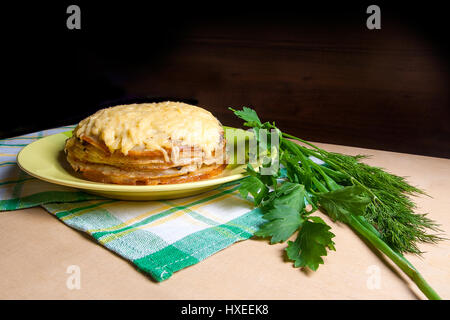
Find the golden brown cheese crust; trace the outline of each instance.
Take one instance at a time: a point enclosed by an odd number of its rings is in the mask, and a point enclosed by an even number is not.
[[[143,150],[164,151],[165,149],[183,145],[200,148],[208,157],[216,149],[222,149],[223,130],[219,121],[207,110],[183,103],[167,101],[169,102],[122,105],[100,110],[89,117],[81,121],[74,131],[76,137],[80,138],[87,136],[104,144],[110,152],[120,151],[126,156],[130,150]]]
[[[107,124],[105,114],[100,111],[96,113],[104,116],[91,117],[80,122],[74,132],[74,136],[66,141],[65,151],[67,155],[67,160],[74,170],[81,173],[86,179],[99,182],[120,184],[145,185],[180,183],[205,179],[215,176],[221,173],[225,167],[225,141],[222,127],[212,130],[211,122],[207,122],[210,127],[207,131],[204,126],[199,125],[189,130],[194,130],[186,140],[179,136],[174,139],[170,136],[162,140],[152,139],[144,135],[151,128],[162,127],[158,125],[153,126],[150,122],[159,122],[159,118],[155,114],[151,114],[146,111],[138,115],[148,115],[149,121],[144,125],[140,125],[142,132],[129,132],[125,135],[133,139],[124,138],[122,130],[115,130],[115,142],[108,145],[103,133],[107,132]],[[139,108],[158,110],[154,105],[159,105],[168,110],[164,115],[171,115],[174,110],[192,109],[193,106],[176,104],[174,109],[173,102],[164,104],[145,104],[137,108],[135,104],[131,109],[124,108],[118,113],[113,112],[116,116],[121,114],[121,119],[128,119],[130,123],[122,125],[122,129],[136,126],[135,116],[130,117],[124,110],[133,113]],[[165,128],[163,134],[151,134],[160,138],[170,133],[179,134],[177,130]],[[178,118],[178,123],[187,124],[184,118]],[[203,137],[203,134],[214,133],[211,137]],[[171,145],[165,144],[166,140],[171,141]],[[187,142],[196,143],[190,146]],[[104,119],[98,123],[99,117]],[[106,127],[101,129],[100,123]],[[133,140],[133,145],[128,144]],[[109,112],[110,121],[112,116]],[[204,145],[198,144],[203,141]],[[113,123],[117,123],[117,118]]]

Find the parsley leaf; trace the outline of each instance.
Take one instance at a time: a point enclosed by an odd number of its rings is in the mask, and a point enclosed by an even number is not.
[[[300,184],[288,182],[287,181],[282,183],[280,187],[275,190],[270,192],[265,202],[265,207],[273,207],[278,205],[287,206],[291,207],[298,213],[303,211],[305,207],[305,196],[306,192],[304,186]]]
[[[272,186],[275,188],[277,184],[277,180],[276,179],[278,175],[278,173],[274,175],[263,175],[259,172],[255,171],[255,169],[249,164],[247,164],[246,172],[251,176],[253,176],[257,178],[262,182],[268,186]]]
[[[269,190],[267,186],[259,179],[255,176],[249,176],[241,181],[240,185],[239,190],[240,193],[243,198],[247,198],[249,193],[253,196],[255,205],[259,205],[265,196],[268,194]]]
[[[310,220],[304,222],[295,241],[296,242],[288,241],[288,246],[286,249],[287,255],[289,259],[294,261],[294,267],[307,267],[314,271],[318,270],[319,264],[324,264],[322,257],[327,255],[327,249],[335,250],[333,241],[331,240],[335,235],[329,231],[330,227],[324,223],[322,219],[312,219],[318,217],[311,217]]]
[[[337,190],[319,194],[319,204],[325,209],[328,214],[334,221],[339,220],[348,223],[348,220],[351,215],[363,215],[367,205],[371,202],[371,198],[366,193],[362,187],[354,185]]]
[[[272,237],[270,242],[272,244],[285,241],[302,225],[303,221],[299,212],[292,207],[280,204],[276,205],[265,214],[264,214],[263,218],[270,221],[261,226],[259,230],[255,234],[256,236],[265,237]]]
[[[305,190],[303,185],[287,182],[283,182],[279,188],[269,193],[264,201],[263,210],[266,212],[263,217],[265,219],[269,221],[262,225],[255,235],[262,237],[271,237],[271,243],[285,242],[303,223],[303,219],[301,216],[305,210]]]
[[[252,109],[244,106],[242,110],[235,110],[231,108],[228,108],[232,111],[233,111],[236,116],[244,120],[245,121],[244,125],[250,127],[256,127],[258,128],[262,126],[262,124],[255,110]]]

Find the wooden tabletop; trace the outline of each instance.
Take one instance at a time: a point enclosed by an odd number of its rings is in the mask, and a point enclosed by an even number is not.
[[[0,299],[425,299],[424,295],[414,285],[397,267],[378,253],[373,251],[346,225],[331,222],[325,215],[318,213],[332,228],[337,252],[331,251],[317,272],[307,272],[294,268],[291,262],[284,261],[283,250],[287,244],[270,245],[265,240],[249,240],[237,243],[197,264],[175,273],[169,280],[157,284],[130,263],[96,243],[84,234],[66,226],[40,207],[8,212],[0,212]],[[444,159],[334,145],[318,144],[328,150],[354,154],[360,153],[374,155],[365,162],[382,167],[395,174],[408,177],[409,182],[424,189],[431,197],[417,197],[418,212],[428,212],[430,218],[438,222],[448,238],[450,227],[450,159]],[[445,240],[435,245],[428,244],[419,246],[425,252],[422,257],[406,256],[443,299],[450,299],[450,241]],[[69,277],[70,266],[78,266],[80,273],[80,289],[69,289],[67,284]]]

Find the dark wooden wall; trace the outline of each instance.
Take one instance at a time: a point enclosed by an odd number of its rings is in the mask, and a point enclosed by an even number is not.
[[[226,125],[239,126],[240,122],[226,108],[253,107],[264,121],[275,121],[282,130],[308,140],[444,157],[450,157],[450,112],[448,92],[448,69],[446,41],[410,17],[384,10],[381,30],[371,31],[366,28],[364,8],[360,6],[356,15],[355,10],[337,16],[331,12],[324,15],[318,8],[310,14],[299,14],[286,11],[238,14],[228,11],[219,15],[198,15],[183,24],[177,17],[157,20],[166,27],[155,31],[156,25],[147,20],[153,31],[143,32],[144,23],[133,22],[124,29],[122,25],[110,28],[97,24],[77,37],[71,65],[54,73],[68,83],[57,97],[70,108],[60,120],[75,122],[102,106],[126,101],[168,98],[193,102],[212,111]],[[64,72],[72,73],[72,78],[63,77]],[[127,13],[133,15],[131,8]]]
[[[450,156],[449,125],[448,76],[440,64],[439,57],[427,46],[427,42],[404,29],[386,34],[359,30],[307,29],[279,25],[275,27],[267,25],[263,28],[194,30],[179,43],[177,48],[163,59],[156,69],[152,66],[143,66],[136,78],[122,84],[130,94],[138,96],[149,95],[159,95],[195,99],[201,105],[212,110],[225,125],[240,125],[227,108],[245,106],[255,108],[264,120],[273,120],[284,130],[298,136],[316,141],[426,154]]]

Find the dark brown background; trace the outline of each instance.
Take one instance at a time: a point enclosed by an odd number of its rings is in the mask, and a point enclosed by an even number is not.
[[[286,3],[266,7],[227,3],[221,7],[173,5],[162,9],[135,5],[95,6],[82,2],[82,30],[65,30],[65,5],[38,8],[46,18],[39,30],[23,28],[9,35],[13,50],[8,63],[15,67],[11,77],[12,89],[6,93],[13,115],[8,121],[1,121],[0,138],[49,127],[77,122],[101,107],[126,102],[172,99],[195,103],[210,110],[226,125],[239,126],[241,122],[226,108],[253,107],[264,121],[275,121],[282,130],[308,140],[444,157],[450,157],[450,112],[448,92],[448,49],[443,9],[428,4],[420,6],[380,4],[382,15],[382,29],[371,31],[365,27],[367,4],[296,6]],[[27,105],[27,113],[21,108]]]

